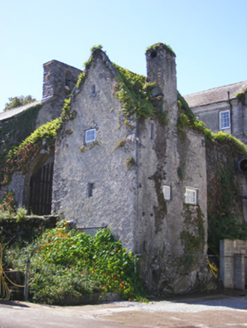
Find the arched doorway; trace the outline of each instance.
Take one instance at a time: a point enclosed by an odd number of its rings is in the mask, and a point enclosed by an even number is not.
[[[32,175],[30,182],[30,200],[29,204],[30,210],[33,214],[40,215],[47,215],[51,213],[52,191],[53,166],[53,157],[50,157],[46,162],[46,163],[41,166],[36,173]]]
[[[23,193],[23,204],[28,211],[29,214],[44,215],[51,214],[52,192],[53,169],[54,161],[54,148],[48,150],[50,151],[40,153],[30,164],[29,170],[25,177]]]

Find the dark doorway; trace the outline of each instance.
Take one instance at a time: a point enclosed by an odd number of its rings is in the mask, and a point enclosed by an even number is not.
[[[53,167],[53,161],[42,166],[41,167],[36,174],[32,176],[30,183],[30,210],[33,214],[40,215],[47,215],[51,213],[52,190]]]

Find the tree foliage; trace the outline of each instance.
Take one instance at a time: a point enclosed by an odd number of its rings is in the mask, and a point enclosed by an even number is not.
[[[6,103],[5,106],[4,111],[7,111],[11,109],[25,105],[33,102],[37,100],[30,95],[29,95],[25,97],[24,96],[16,97],[11,97],[7,99],[9,99],[9,103]]]

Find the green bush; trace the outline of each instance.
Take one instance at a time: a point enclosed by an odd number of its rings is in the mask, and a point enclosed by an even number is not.
[[[132,253],[128,254],[119,241],[115,241],[111,232],[107,229],[100,229],[94,237],[81,233],[76,230],[67,231],[66,226],[62,227],[60,222],[60,227],[45,231],[33,244],[29,244],[22,248],[17,245],[10,248],[5,252],[9,265],[16,269],[24,269],[28,257],[31,257],[31,270],[36,277],[29,290],[31,298],[34,302],[53,304],[62,304],[65,294],[77,298],[81,295],[96,292],[118,292],[124,299],[139,299],[144,292],[143,282],[134,271],[134,257]]]

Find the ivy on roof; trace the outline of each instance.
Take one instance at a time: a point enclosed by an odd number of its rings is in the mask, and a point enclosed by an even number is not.
[[[94,55],[98,53],[97,52],[101,51],[103,47],[101,46],[103,45],[99,45],[97,46],[93,46],[91,49],[91,54],[89,60],[85,62],[84,63],[85,70],[81,73],[79,75],[78,80],[76,86],[77,89],[84,83],[87,75],[87,72],[91,65],[94,65]]]
[[[167,123],[167,113],[163,112],[162,109],[163,96],[161,95],[158,97],[153,97],[152,91],[156,85],[155,81],[151,83],[146,82],[146,76],[136,74],[113,63],[113,65],[118,74],[116,78],[117,83],[115,87],[115,95],[120,101],[122,105],[122,110],[125,117],[125,124],[129,126],[130,120],[136,121],[141,118],[156,117],[162,121],[162,123]]]

